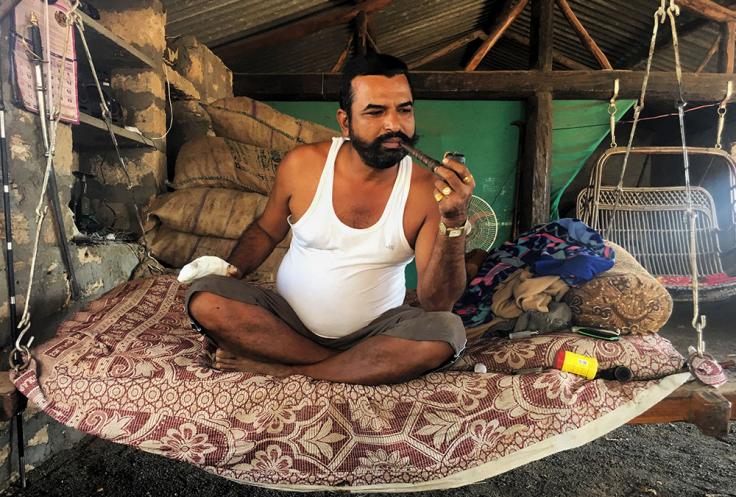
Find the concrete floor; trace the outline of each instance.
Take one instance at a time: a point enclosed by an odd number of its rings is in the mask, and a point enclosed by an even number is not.
[[[701,303],[700,313],[706,316],[706,327],[703,334],[707,352],[720,361],[736,360],[736,298],[727,301],[715,303]],[[697,341],[696,334],[691,325],[693,311],[691,302],[676,302],[670,319],[665,327],[660,332],[664,337],[668,338],[683,355],[687,357],[687,350],[689,345],[695,345]]]

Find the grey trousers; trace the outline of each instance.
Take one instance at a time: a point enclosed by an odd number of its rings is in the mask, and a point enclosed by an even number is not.
[[[206,330],[192,317],[189,308],[191,297],[198,292],[209,292],[226,298],[261,307],[269,311],[283,321],[296,332],[323,346],[339,350],[346,350],[368,337],[383,335],[418,341],[445,341],[454,349],[455,360],[464,349],[466,344],[466,333],[460,317],[450,312],[430,312],[419,308],[403,305],[386,311],[364,327],[343,337],[332,339],[319,336],[306,327],[286,300],[275,291],[259,287],[238,279],[221,276],[208,276],[194,281],[186,294],[185,306],[195,329],[206,334]]]

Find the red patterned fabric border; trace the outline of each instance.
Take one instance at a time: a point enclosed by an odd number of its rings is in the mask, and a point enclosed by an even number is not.
[[[508,456],[548,445],[542,456],[562,449],[566,444],[551,441],[574,435],[587,425],[624,409],[627,413],[605,424],[604,434],[639,413],[631,410],[650,390],[659,388],[660,397],[669,393],[655,380],[629,382],[587,381],[575,375],[552,370],[537,374],[508,375],[509,370],[551,364],[555,352],[561,348],[596,356],[604,367],[625,364],[632,368],[637,378],[654,378],[678,372],[683,358],[660,336],[630,336],[615,344],[561,333],[517,342],[501,341],[476,342],[452,371],[433,373],[404,384],[374,387],[329,383],[296,376],[281,379],[247,373],[219,372],[208,367],[213,355],[204,338],[190,328],[183,306],[183,288],[170,276],[124,283],[61,325],[56,338],[36,349],[31,367],[14,379],[19,389],[54,419],[84,432],[197,465],[216,474],[250,484],[283,488],[343,488],[367,490],[398,488],[404,485],[421,485],[427,489],[469,483],[495,473],[477,469],[502,460],[509,470]],[[479,374],[468,371],[478,361],[495,373]],[[471,480],[453,481],[459,474],[472,474]]]

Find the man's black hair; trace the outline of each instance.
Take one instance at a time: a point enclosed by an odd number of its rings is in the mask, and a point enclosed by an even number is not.
[[[409,86],[413,97],[413,91],[407,65],[401,60],[391,55],[376,53],[371,53],[364,55],[355,57],[347,62],[342,72],[340,91],[340,108],[346,112],[350,121],[353,98],[352,80],[358,76],[375,75],[390,77],[403,74],[409,82]]]

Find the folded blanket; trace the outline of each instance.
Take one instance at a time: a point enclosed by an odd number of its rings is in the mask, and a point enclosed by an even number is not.
[[[495,316],[506,319],[514,319],[519,317],[523,312],[532,310],[542,312],[549,312],[548,306],[553,299],[558,303],[570,287],[558,276],[550,276],[536,277],[528,270],[519,270],[514,273],[498,286],[497,291],[493,294],[491,309]]]
[[[475,327],[492,320],[495,316],[491,308],[492,298],[499,284],[520,268],[528,267],[535,276],[557,275],[568,285],[575,287],[590,280],[596,275],[611,268],[615,260],[615,253],[613,249],[604,245],[601,235],[578,219],[560,219],[554,222],[537,226],[521,235],[517,240],[505,243],[500,247],[490,252],[475,278],[471,281],[465,293],[455,305],[453,311],[461,317],[466,327]]]

